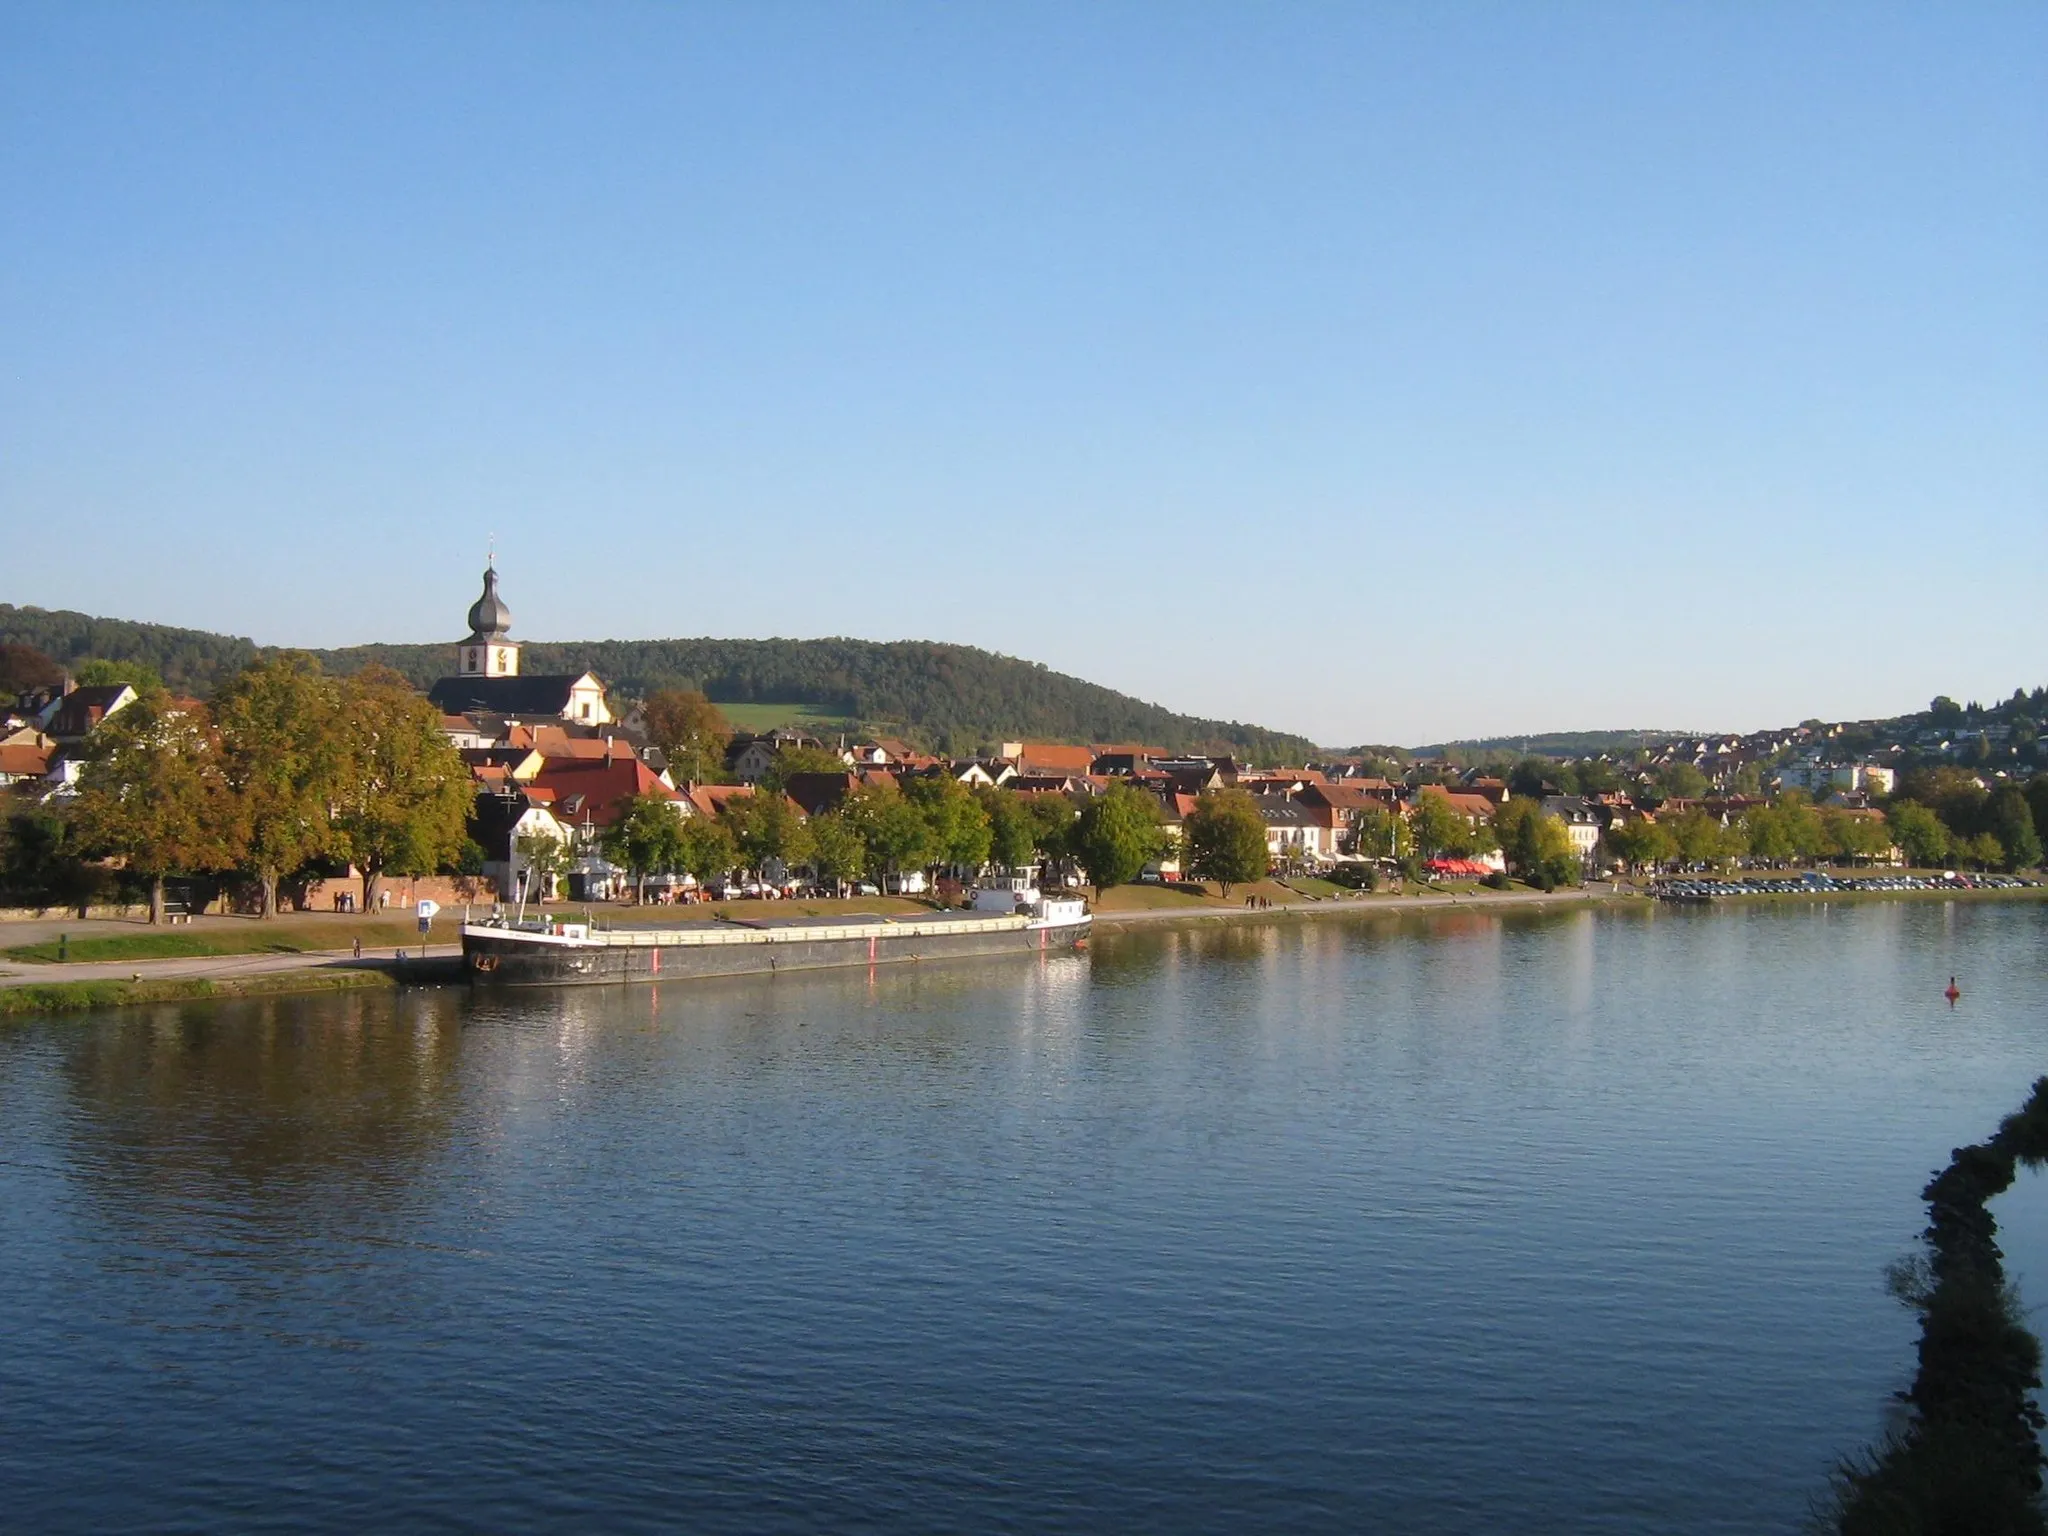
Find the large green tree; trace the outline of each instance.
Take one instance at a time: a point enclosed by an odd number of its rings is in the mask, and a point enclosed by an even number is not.
[[[44,806],[31,806],[9,815],[0,830],[0,901],[39,908],[58,906],[76,908],[82,918],[107,883],[106,873],[92,858],[84,835],[72,819]]]
[[[968,787],[945,772],[908,778],[901,787],[905,796],[931,826],[936,862],[975,872],[988,862],[993,839],[986,810]]]
[[[740,863],[740,854],[726,823],[722,819],[693,816],[684,821],[679,836],[679,848],[676,867],[692,875],[702,886],[727,875]]]
[[[607,858],[627,869],[636,882],[636,899],[644,903],[646,879],[651,873],[673,871],[681,865],[684,851],[683,822],[675,801],[654,792],[625,797],[619,805],[619,816],[603,832],[601,842]]]
[[[1677,842],[1668,829],[1660,823],[1643,818],[1613,821],[1603,835],[1610,855],[1626,869],[1654,868],[1679,856]]]
[[[841,806],[841,817],[860,835],[867,849],[867,869],[875,875],[886,875],[921,869],[941,856],[930,821],[891,783],[880,779],[849,794]]]
[[[758,872],[773,860],[788,868],[806,863],[812,855],[812,838],[801,813],[780,790],[772,790],[764,783],[751,795],[733,795],[720,806],[719,819],[725,823],[744,862]]]
[[[814,816],[810,822],[813,868],[819,879],[841,888],[862,878],[867,870],[868,848],[859,831],[838,812],[834,811]]]
[[[641,707],[649,742],[663,751],[672,769],[699,783],[723,777],[724,755],[734,730],[722,712],[698,690],[663,689],[650,694]]]
[[[336,685],[309,657],[287,653],[254,663],[231,680],[216,699],[215,709],[241,861],[258,879],[263,917],[275,916],[279,880],[314,859],[336,851],[337,834],[332,811],[342,802],[349,746]]]
[[[1167,838],[1160,821],[1160,804],[1150,793],[1127,784],[1113,783],[1104,793],[1091,799],[1082,809],[1072,832],[1072,850],[1099,896],[1105,889],[1132,881],[1166,850]]]
[[[995,863],[1010,869],[1021,869],[1031,864],[1037,851],[1033,818],[1024,799],[1011,791],[999,787],[981,786],[973,792],[989,825],[989,858]]]
[[[760,782],[760,789],[780,792],[797,774],[845,774],[848,766],[844,758],[829,749],[807,746],[787,746],[778,751],[770,768]]]
[[[218,740],[202,706],[173,707],[158,689],[113,715],[91,734],[74,815],[87,844],[119,858],[133,874],[148,882],[152,925],[164,921],[166,878],[230,867],[235,852]]]
[[[1915,801],[1904,799],[1893,801],[1887,811],[1887,820],[1892,840],[1901,850],[1909,865],[1918,868],[1938,868],[1944,866],[1950,850],[1951,838],[1947,828],[1933,810]]]
[[[439,711],[396,673],[374,666],[339,683],[340,725],[344,740],[335,823],[338,856],[346,857],[361,873],[363,911],[374,911],[378,884],[387,875],[428,875],[457,859],[465,839],[465,822],[474,798],[471,776],[440,724]]]
[[[2031,868],[2040,864],[2043,856],[2042,842],[2026,795],[2018,785],[2005,784],[1992,794],[1986,814],[1988,829],[2000,842],[2004,856],[2004,867],[2009,870]]]
[[[137,661],[119,661],[100,658],[88,658],[74,668],[73,679],[79,687],[101,687],[125,684],[135,687],[139,693],[160,692],[165,688],[164,681],[153,667]]]
[[[1411,833],[1418,852],[1425,858],[1453,858],[1469,857],[1495,846],[1485,825],[1461,811],[1443,790],[1426,788],[1417,793],[1411,807],[1409,820]]]
[[[1547,890],[1576,881],[1581,863],[1562,820],[1543,811],[1538,800],[1511,797],[1498,808],[1493,823],[1509,871],[1537,888]]]
[[[1675,762],[1661,766],[1653,775],[1660,795],[1665,798],[1695,799],[1706,793],[1708,782],[1703,772],[1691,763]]]
[[[1844,807],[1827,807],[1819,812],[1827,843],[1828,854],[1852,865],[1880,858],[1888,852],[1892,844],[1889,828],[1881,818],[1856,814]]]
[[[1360,809],[1353,823],[1353,852],[1364,857],[1404,862],[1413,856],[1414,848],[1413,834],[1408,820],[1392,807],[1370,805]]]
[[[1719,819],[1696,807],[1675,816],[1660,815],[1658,822],[1672,838],[1677,858],[1687,864],[1718,866],[1737,856],[1742,848],[1741,834],[1722,825]]]
[[[1232,885],[1261,879],[1267,872],[1269,847],[1266,826],[1250,793],[1237,789],[1203,792],[1182,823],[1187,872],[1199,880],[1216,880],[1227,899]]]
[[[1031,822],[1034,848],[1042,859],[1056,863],[1072,858],[1071,838],[1080,810],[1074,799],[1064,794],[1039,793],[1020,797]]]

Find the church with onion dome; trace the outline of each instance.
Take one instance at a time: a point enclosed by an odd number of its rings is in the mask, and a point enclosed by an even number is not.
[[[428,689],[428,698],[447,716],[489,715],[520,722],[561,722],[595,729],[615,722],[601,681],[593,673],[530,675],[521,673],[520,644],[510,638],[512,614],[499,593],[494,561],[484,572],[482,594],[466,615],[470,634],[456,646],[457,674],[439,679]]]

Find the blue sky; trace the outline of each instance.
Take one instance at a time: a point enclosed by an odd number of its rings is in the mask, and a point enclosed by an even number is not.
[[[454,639],[492,534],[521,637],[825,634],[952,639],[1031,658],[1185,710],[1297,729],[1331,745],[1613,725],[1727,728],[1894,711],[2048,680],[2048,7],[1790,4],[472,5],[0,5],[0,598],[308,643]]]

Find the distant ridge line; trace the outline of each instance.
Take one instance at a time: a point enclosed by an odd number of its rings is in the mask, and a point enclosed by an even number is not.
[[[1304,761],[1319,750],[1309,738],[1252,724],[1185,715],[1036,663],[969,646],[931,641],[705,639],[524,641],[522,671],[533,674],[593,671],[625,696],[641,696],[663,686],[700,688],[717,703],[801,704],[961,755],[1003,740],[1139,742],[1169,750],[1214,750],[1265,762]],[[299,649],[342,675],[379,662],[423,688],[452,669],[456,642],[319,648],[260,646],[248,637],[0,603],[0,640],[32,644],[68,666],[91,656],[150,666],[173,688],[204,695],[259,656]]]

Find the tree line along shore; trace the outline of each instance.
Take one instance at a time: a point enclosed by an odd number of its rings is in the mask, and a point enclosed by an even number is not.
[[[1364,755],[1281,768],[1135,745],[1002,743],[1001,750],[951,759],[896,742],[737,732],[699,691],[660,689],[589,728],[569,719],[448,714],[406,678],[376,665],[337,677],[303,654],[265,655],[225,678],[206,700],[176,693],[134,664],[91,662],[72,675],[17,646],[0,647],[0,686],[18,683],[13,743],[58,719],[89,690],[106,704],[70,741],[43,749],[60,771],[12,775],[0,831],[0,905],[55,910],[146,899],[153,917],[215,903],[267,917],[345,879],[368,911],[387,879],[442,877],[472,900],[813,896],[889,891],[949,900],[987,869],[1035,869],[1045,880],[1108,890],[1129,884],[1238,886],[1276,875],[1354,889],[1457,880],[1549,890],[1604,876],[1840,865],[2018,871],[2041,864],[2048,778],[1933,761],[1886,779],[1884,793],[1713,785],[1689,765],[1550,760],[1397,763]],[[43,697],[41,724],[24,714]]]

